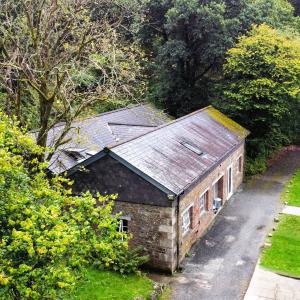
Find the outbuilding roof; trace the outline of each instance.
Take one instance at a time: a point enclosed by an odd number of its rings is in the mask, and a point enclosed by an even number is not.
[[[68,170],[77,165],[83,162],[109,145],[127,140],[146,133],[165,123],[170,120],[168,116],[161,111],[148,104],[141,104],[116,110],[73,122],[72,127],[64,139],[68,142],[60,146],[55,152],[49,164],[49,168],[53,173],[58,174]],[[63,125],[58,125],[51,129],[48,135],[47,144],[48,147],[52,147],[63,129]]]
[[[211,106],[202,109],[169,123],[163,125],[145,134],[114,146],[109,147],[110,153],[114,158],[120,161],[134,171],[157,186],[173,194],[177,195],[182,192],[196,180],[210,170],[239,145],[242,143],[249,132],[244,128]]]

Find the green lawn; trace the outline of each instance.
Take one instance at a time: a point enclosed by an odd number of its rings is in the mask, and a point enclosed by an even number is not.
[[[280,218],[280,222],[277,229],[270,240],[273,245],[269,248],[265,248],[262,254],[261,265],[266,268],[279,273],[300,278],[300,216],[284,215]]]
[[[282,199],[288,202],[288,205],[295,206],[300,206],[300,170],[298,170],[291,180],[287,185],[284,191]]]
[[[134,299],[137,297],[143,297],[143,299],[149,299],[153,289],[152,281],[145,276],[129,275],[122,275],[114,272],[106,271],[101,271],[93,269],[88,269],[86,279],[83,281],[78,283],[78,285],[72,295],[63,297],[64,300],[101,300],[105,299],[114,300],[129,300]]]

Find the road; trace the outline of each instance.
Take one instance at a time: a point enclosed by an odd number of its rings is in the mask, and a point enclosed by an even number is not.
[[[191,251],[191,257],[185,259],[183,263],[183,272],[176,275],[171,281],[173,293],[172,299],[179,300],[195,300],[199,299],[220,300],[229,300],[242,299],[247,289],[260,253],[260,249],[268,232],[272,229],[273,220],[280,208],[279,198],[285,183],[300,165],[300,150],[286,153],[271,166],[266,173],[248,182],[241,191],[235,194],[217,217],[215,223],[205,236],[195,244]]]

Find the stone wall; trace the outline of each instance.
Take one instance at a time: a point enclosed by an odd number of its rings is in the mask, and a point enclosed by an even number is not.
[[[190,249],[194,242],[204,234],[207,229],[212,223],[215,217],[215,213],[213,211],[213,184],[221,177],[223,177],[224,184],[223,191],[223,198],[225,203],[228,199],[227,186],[227,171],[229,166],[232,165],[233,175],[233,193],[236,191],[243,181],[244,164],[244,144],[243,144],[207,176],[202,181],[197,184],[186,194],[182,195],[179,201],[179,241],[180,246],[179,257],[180,262],[185,256],[185,255]],[[191,207],[191,224],[189,232],[184,235],[182,230],[183,220],[182,215],[187,208]],[[208,204],[207,211],[200,216],[200,195],[208,189]],[[239,173],[239,157],[242,157],[242,169]]]
[[[122,212],[122,214],[128,221],[128,226],[129,232],[133,234],[133,238],[130,242],[130,246],[143,246],[146,250],[146,252],[150,257],[148,265],[155,268],[173,272],[176,268],[177,249],[176,244],[176,230],[177,226],[176,221],[176,209],[171,207],[163,207],[140,204],[128,203],[116,201],[114,209],[114,213]]]

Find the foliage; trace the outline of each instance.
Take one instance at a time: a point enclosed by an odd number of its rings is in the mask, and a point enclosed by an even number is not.
[[[238,36],[247,32],[253,23],[260,24],[264,22],[278,28],[293,30],[299,30],[299,18],[293,17],[293,7],[285,0],[240,0],[236,1],[228,0],[221,1],[217,0],[213,1],[195,0],[191,1],[183,0],[168,0],[156,1],[146,1],[145,17],[140,30],[140,38],[142,43],[147,50],[149,57],[154,60],[149,71],[153,74],[150,86],[150,98],[162,104],[172,116],[178,116],[183,115],[207,104],[217,93],[216,85],[223,76],[221,67],[227,50],[234,46]]]
[[[3,0],[1,4],[0,19],[0,70],[2,74],[0,78],[0,90],[8,95],[2,102],[6,113],[10,115],[16,115],[19,121],[30,127],[37,125],[38,131],[37,143],[42,146],[46,146],[47,134],[55,124],[63,121],[64,127],[54,146],[55,149],[63,142],[74,118],[81,114],[95,102],[99,104],[107,99],[128,101],[136,98],[144,87],[138,84],[143,80],[140,74],[139,57],[141,53],[135,45],[128,45],[117,31],[118,26],[121,22],[115,19],[111,20],[107,14],[100,19],[95,17],[96,6],[108,2],[104,0],[93,1],[89,0],[48,0],[44,1],[32,0]],[[28,111],[32,115],[33,123],[27,116]],[[121,14],[118,19],[123,19]]]
[[[131,274],[129,275],[121,275],[117,273],[108,271],[100,271],[92,268],[88,268],[86,276],[85,281],[79,281],[73,293],[64,296],[63,299],[68,300],[87,300],[94,299],[92,300],[109,299],[128,300],[139,299],[146,299],[150,298],[153,288],[151,280],[143,276]]]
[[[291,215],[284,215],[280,220],[277,230],[273,233],[273,237],[271,239],[272,246],[270,248],[266,248],[263,252],[261,260],[261,265],[266,268],[284,275],[286,275],[300,278],[300,267],[299,263],[300,257],[300,217]]]
[[[153,66],[154,79],[151,88],[151,97],[156,98],[164,104],[170,114],[174,116],[179,116],[187,113],[196,108],[194,104],[199,105],[199,98],[207,99],[206,90],[202,88],[207,85],[207,78],[204,76],[218,67],[222,59],[224,48],[228,48],[233,45],[233,41],[228,31],[232,21],[225,16],[226,9],[224,4],[215,2],[204,3],[204,1],[179,1],[155,1],[150,3],[150,11],[153,15],[149,19],[150,24],[154,23],[160,26],[155,32],[149,32],[153,37],[152,44],[150,50],[155,56],[155,62]],[[145,24],[143,35],[148,43],[148,28]],[[152,21],[156,16],[163,19]],[[160,15],[155,15],[158,10]]]
[[[144,258],[139,259],[135,256],[132,262],[128,251],[128,236],[117,231],[119,223],[118,216],[112,217],[112,207],[115,196],[99,196],[96,200],[88,192],[79,197],[72,196],[71,182],[58,176],[48,180],[45,174],[45,164],[38,162],[37,157],[43,150],[38,146],[27,136],[19,130],[17,122],[10,121],[7,116],[0,113],[0,292],[1,298],[12,299],[57,299],[60,290],[73,287],[81,267],[94,264],[102,268],[112,268],[121,272],[136,271],[138,265]],[[124,262],[124,256],[129,260]]]
[[[256,163],[260,164],[260,159],[268,156],[281,145],[287,144],[297,138],[295,133],[299,132],[300,121],[299,117],[300,101],[300,40],[281,33],[264,24],[260,26],[254,26],[250,33],[240,38],[235,48],[230,49],[224,69],[225,76],[224,91],[224,99],[217,105],[239,123],[250,130],[251,134],[248,140],[248,155],[252,158],[259,158]]]
[[[249,156],[246,160],[245,169],[245,174],[248,176],[252,176],[257,174],[261,174],[265,172],[267,168],[267,164],[266,157],[249,158]]]
[[[286,186],[282,196],[282,200],[288,202],[288,205],[295,206],[300,206],[300,170],[298,170]]]

